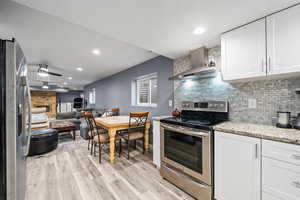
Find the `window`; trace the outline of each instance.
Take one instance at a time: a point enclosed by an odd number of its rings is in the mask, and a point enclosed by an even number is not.
[[[96,91],[94,87],[93,90],[92,88],[89,92],[89,103],[91,104],[95,104],[96,100],[95,102]]]
[[[151,106],[155,107],[157,106],[158,96],[158,89],[157,74],[155,73],[156,74],[152,74],[140,77],[137,79],[135,84],[136,88],[136,92],[135,96],[136,100],[136,105],[139,106]]]

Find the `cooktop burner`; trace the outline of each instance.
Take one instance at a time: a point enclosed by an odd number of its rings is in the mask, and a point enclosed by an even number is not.
[[[194,128],[209,130],[215,125],[221,122],[226,121],[224,120],[210,120],[212,121],[206,120],[200,120],[202,119],[196,120],[191,120],[183,118],[170,117],[170,118],[161,119],[160,121],[164,123],[168,123],[171,124],[184,126]]]
[[[202,129],[206,130],[210,130],[214,127],[213,126],[217,124],[228,120],[228,107],[227,102],[217,101],[211,101],[207,102],[195,102],[197,103],[189,102],[183,102],[183,107],[189,109],[182,110],[181,113],[181,117],[172,117],[159,120],[164,123],[168,123],[171,124],[184,126],[194,128]]]

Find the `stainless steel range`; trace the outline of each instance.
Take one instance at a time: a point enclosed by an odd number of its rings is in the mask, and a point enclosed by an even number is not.
[[[224,101],[208,101],[206,102],[182,102],[183,109],[180,118],[173,117],[160,120],[161,122],[161,154],[162,166],[160,170],[162,176],[185,191],[193,196],[197,199],[206,200],[213,200],[213,140],[213,126],[217,124],[228,120],[228,103]]]

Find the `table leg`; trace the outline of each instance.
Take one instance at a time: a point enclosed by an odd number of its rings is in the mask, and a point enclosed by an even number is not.
[[[145,150],[146,152],[149,151],[149,135],[150,123],[146,123],[145,137],[145,141],[144,146],[145,144]]]
[[[73,140],[76,140],[76,130],[74,128],[73,133]]]
[[[116,130],[114,129],[109,129],[108,132],[110,140],[110,163],[113,163],[111,164],[115,163],[115,140]]]

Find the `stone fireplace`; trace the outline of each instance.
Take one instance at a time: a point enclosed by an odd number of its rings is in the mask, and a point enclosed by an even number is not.
[[[32,100],[32,104],[33,108],[46,108],[46,112],[49,118],[51,119],[55,119],[56,117],[56,92],[50,91],[31,91]]]
[[[51,111],[51,105],[49,104],[33,104],[33,107],[36,108],[45,108],[47,113]]]

